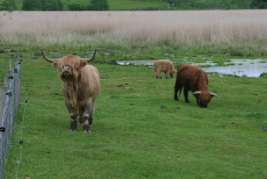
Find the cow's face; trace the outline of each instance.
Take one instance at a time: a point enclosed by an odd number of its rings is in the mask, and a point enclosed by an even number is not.
[[[176,73],[177,72],[176,69],[172,69],[170,74],[172,78]]]
[[[74,71],[73,67],[67,64],[63,65],[57,70],[60,72],[60,76],[63,81],[67,81],[72,80],[76,77],[74,75]]]
[[[59,72],[60,76],[61,79],[66,82],[68,81],[72,81],[78,79],[80,72],[81,68],[85,66],[88,63],[85,61],[83,61],[79,59],[75,58],[71,59],[71,60],[67,58],[63,58],[62,60],[58,60],[54,62],[53,61],[54,66],[57,70]]]
[[[216,94],[211,92],[205,91],[197,91],[193,93],[195,95],[197,102],[198,105],[203,108],[207,108],[208,106],[208,105],[213,97],[217,95]]]
[[[79,76],[81,68],[83,68],[86,64],[95,59],[96,51],[97,50],[95,50],[92,57],[89,59],[85,58],[81,58],[78,56],[69,55],[62,58],[56,59],[50,59],[45,55],[44,51],[41,51],[41,54],[44,59],[45,60],[53,65],[57,70],[60,74],[61,79],[65,82],[73,80],[77,80]]]

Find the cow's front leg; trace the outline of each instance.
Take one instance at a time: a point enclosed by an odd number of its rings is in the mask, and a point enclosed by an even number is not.
[[[65,103],[69,113],[70,117],[70,129],[73,131],[77,129],[77,121],[78,115],[76,111],[74,109],[70,103],[67,102]]]
[[[78,115],[73,113],[70,113],[70,129],[73,131],[77,129],[77,119]]]

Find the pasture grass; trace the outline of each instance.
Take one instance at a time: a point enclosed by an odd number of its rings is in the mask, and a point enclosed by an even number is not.
[[[12,146],[7,162],[7,178],[14,179],[17,173],[19,178],[27,177],[42,179],[67,179],[86,178],[103,179],[107,178],[122,179],[129,178],[136,179],[149,178],[153,179],[160,178],[201,178],[205,179],[224,178],[232,179],[255,178],[267,178],[267,152],[267,133],[262,129],[267,127],[266,98],[266,89],[267,81],[266,76],[258,79],[249,78],[221,77],[217,75],[209,75],[210,81],[209,89],[218,94],[207,109],[201,109],[197,107],[194,98],[190,96],[191,104],[185,104],[183,98],[179,102],[173,101],[173,93],[174,79],[166,80],[155,80],[151,69],[145,67],[119,66],[97,62],[107,62],[108,58],[103,55],[97,58],[96,64],[101,74],[102,91],[97,100],[97,105],[92,135],[88,136],[80,129],[72,134],[68,129],[69,125],[68,115],[64,105],[64,99],[62,93],[62,85],[54,69],[31,52],[25,51],[22,72],[22,99]],[[23,159],[18,163],[20,151]],[[28,98],[27,106],[23,101]],[[227,58],[216,58],[222,61]],[[60,53],[64,53],[69,49],[65,49]],[[116,59],[111,54],[111,59]],[[179,64],[179,58],[175,61]],[[21,120],[24,113],[24,121]]]

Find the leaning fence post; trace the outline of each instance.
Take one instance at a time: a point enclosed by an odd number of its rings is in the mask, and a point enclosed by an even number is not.
[[[21,61],[20,57],[17,56],[17,62],[13,70],[9,72],[6,76],[3,89],[1,102],[2,104],[0,111],[0,179],[4,179],[5,177],[5,158],[10,145],[9,145],[12,132],[13,132],[14,121],[16,116],[16,111],[17,113],[19,105],[20,89],[20,65]]]

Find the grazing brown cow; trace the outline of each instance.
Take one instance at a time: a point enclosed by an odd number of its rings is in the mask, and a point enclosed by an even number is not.
[[[53,65],[57,69],[60,74],[60,77],[64,84],[64,88],[63,90],[65,99],[65,103],[68,111],[70,115],[70,129],[74,131],[77,127],[77,119],[81,123],[83,123],[83,127],[84,131],[88,133],[91,132],[91,127],[93,120],[93,114],[95,105],[95,101],[97,96],[100,92],[100,80],[98,70],[93,66],[87,63],[95,58],[96,50],[91,59],[83,59],[78,56],[68,55],[70,56],[65,56],[59,59],[53,60],[50,59],[45,56],[44,52],[42,52],[42,55],[45,60]]]
[[[170,77],[173,78],[173,77],[176,72],[175,66],[174,65],[172,61],[168,60],[155,60],[153,63],[154,66],[154,70],[156,78],[161,78],[160,74],[162,73],[160,72],[164,72],[165,74],[166,79]]]
[[[211,100],[216,94],[208,91],[208,77],[206,73],[198,67],[193,65],[182,65],[178,71],[177,73],[175,86],[174,93],[174,99],[178,101],[178,97],[177,94],[179,90],[179,96],[183,88],[185,101],[188,103],[189,102],[188,97],[188,91],[192,91],[194,96],[196,97],[197,103],[200,107],[202,107],[206,108]]]

